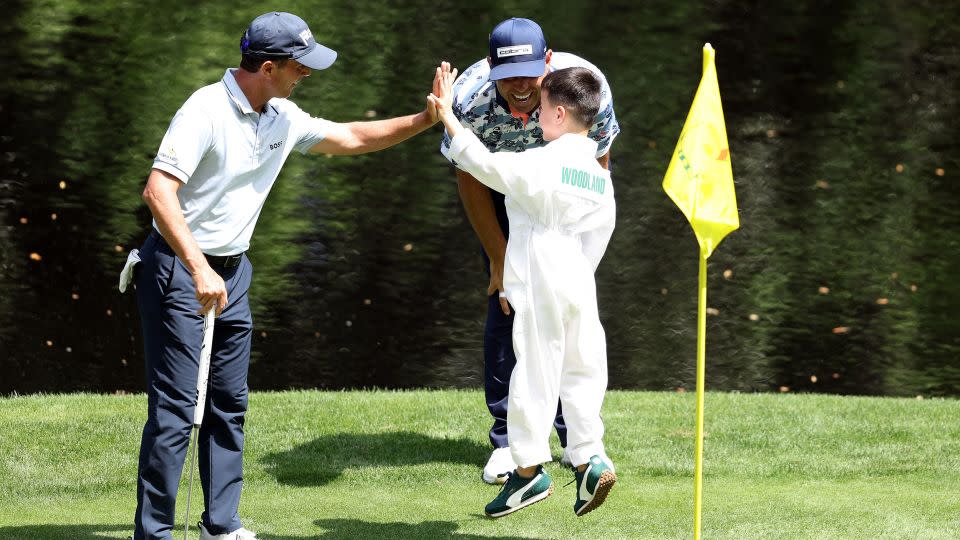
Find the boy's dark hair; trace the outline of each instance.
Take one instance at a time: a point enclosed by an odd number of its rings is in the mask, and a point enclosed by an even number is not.
[[[278,59],[265,58],[248,54],[242,54],[240,66],[244,70],[255,74],[260,68],[264,62],[268,60],[272,61],[278,68],[282,68],[289,59],[287,58],[276,58]]]
[[[563,106],[576,122],[585,127],[590,127],[599,110],[601,98],[602,85],[599,79],[591,70],[581,67],[572,67],[554,71],[546,75],[541,84],[541,91],[547,93],[552,103]]]

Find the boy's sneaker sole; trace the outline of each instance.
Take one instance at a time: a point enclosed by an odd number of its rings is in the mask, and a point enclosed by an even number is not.
[[[549,488],[544,492],[529,498],[520,503],[518,506],[500,512],[492,513],[486,513],[487,517],[496,518],[504,516],[543,500],[552,494],[554,487],[551,483]]]
[[[595,489],[593,498],[583,506],[575,513],[578,517],[586,514],[598,507],[603,503],[607,495],[617,480],[616,474],[612,470],[607,470],[602,473]]]

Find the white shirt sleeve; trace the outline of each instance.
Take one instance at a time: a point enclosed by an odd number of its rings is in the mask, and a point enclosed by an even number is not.
[[[448,159],[454,166],[459,166],[455,159],[453,157],[450,152],[450,148],[452,140],[446,129],[444,129],[441,142],[440,150],[442,155]],[[455,109],[454,114],[459,120],[464,129],[472,131],[474,127],[468,122],[462,118]]]
[[[448,157],[456,162],[458,167],[474,176],[480,182],[496,191],[521,200],[535,196],[540,190],[535,163],[536,159],[531,155],[535,150],[524,152],[505,152],[491,153],[471,131],[461,130],[451,141]]]
[[[608,153],[616,136],[620,133],[620,128],[615,116],[611,99],[607,104],[601,103],[601,107],[588,134],[589,137],[598,143],[598,149],[595,157],[599,158]]]
[[[292,107],[288,113],[294,128],[297,138],[294,148],[303,154],[307,154],[312,147],[326,138],[331,126],[332,122],[322,118],[314,117],[310,115],[301,109],[292,102],[287,103]]]
[[[184,107],[179,110],[173,118],[163,139],[153,164],[153,168],[168,172],[184,183],[188,182],[205,154],[209,151],[213,143],[213,127],[210,118],[201,111],[191,107]]]

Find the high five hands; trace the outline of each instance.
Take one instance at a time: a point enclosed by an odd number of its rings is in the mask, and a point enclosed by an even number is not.
[[[450,62],[443,61],[436,71],[433,87],[433,92],[427,96],[428,103],[431,107],[439,119],[447,129],[449,135],[454,138],[461,126],[454,116],[452,111],[453,95],[452,87],[458,72],[456,68],[451,69]]]

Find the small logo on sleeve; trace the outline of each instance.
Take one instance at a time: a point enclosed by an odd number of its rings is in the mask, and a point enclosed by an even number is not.
[[[166,148],[162,148],[158,153],[158,157],[174,165],[178,163],[178,160],[175,149],[171,146]]]

